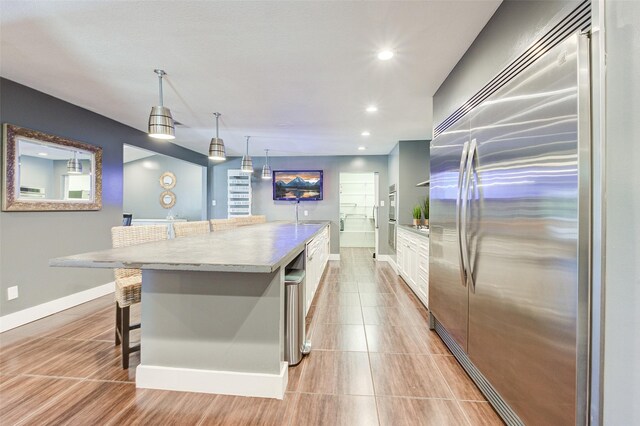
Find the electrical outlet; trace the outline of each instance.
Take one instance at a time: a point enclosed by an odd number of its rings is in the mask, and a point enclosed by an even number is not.
[[[216,200],[212,200],[212,206],[216,206]]]
[[[11,300],[15,299],[19,297],[18,286],[13,286],[8,288],[7,289],[7,300]]]
[[[308,216],[308,210],[304,210],[304,216]]]
[[[384,200],[381,200],[380,202],[380,206],[383,207],[384,207],[385,203]]]

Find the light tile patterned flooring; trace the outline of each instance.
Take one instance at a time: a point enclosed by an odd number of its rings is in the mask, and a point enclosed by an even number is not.
[[[330,262],[307,320],[313,350],[298,366],[290,368],[288,390],[284,400],[265,399],[136,389],[133,383],[139,356],[133,354],[129,371],[120,369],[119,349],[113,345],[114,306],[110,295],[0,335],[0,425],[88,424],[209,425],[501,425],[501,421],[435,333],[427,328],[427,311],[403,282],[385,262],[375,264],[368,249],[342,249],[340,262]]]

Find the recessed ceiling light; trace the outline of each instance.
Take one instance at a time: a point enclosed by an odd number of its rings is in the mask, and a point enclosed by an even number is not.
[[[364,146],[360,146],[359,145],[358,150],[363,151],[366,149]]]
[[[382,50],[384,51],[380,51],[377,56],[379,60],[381,60],[385,61],[390,59],[393,58],[394,54],[392,51],[388,50]]]
[[[48,153],[43,152],[39,152],[38,155],[41,156],[48,156]]]
[[[371,105],[366,108],[366,112],[373,113],[378,111],[378,107],[374,105]]]
[[[363,136],[370,136],[370,132],[368,131],[364,131],[360,134]]]

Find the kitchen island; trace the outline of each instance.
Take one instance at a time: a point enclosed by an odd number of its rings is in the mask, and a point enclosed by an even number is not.
[[[50,260],[50,266],[102,268],[141,268],[143,275],[142,293],[141,362],[136,371],[136,387],[223,394],[283,398],[287,383],[287,364],[284,360],[284,279],[286,266],[294,262],[299,267],[304,267],[304,251],[308,244],[323,233],[329,222],[302,223],[272,222],[201,235],[94,252]]]

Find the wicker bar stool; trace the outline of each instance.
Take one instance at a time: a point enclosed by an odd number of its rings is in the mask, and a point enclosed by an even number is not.
[[[236,217],[232,219],[238,226],[244,226],[263,223],[266,223],[266,216],[262,215],[252,215],[248,216],[242,216]]]
[[[177,222],[173,223],[175,238],[177,238],[195,235],[206,234],[210,232],[210,226],[208,221],[195,221],[191,222]]]
[[[232,219],[211,219],[210,221],[211,227],[211,231],[218,231],[236,228],[239,225]]]
[[[138,269],[121,269],[114,269],[115,281],[116,319],[115,345],[122,344],[122,367],[126,370],[129,366],[129,354],[140,350],[140,345],[130,347],[130,330],[140,328],[140,324],[130,324],[130,305],[141,302],[142,271]],[[167,240],[167,225],[152,225],[150,226],[120,226],[111,228],[113,248],[125,247],[154,241]]]

